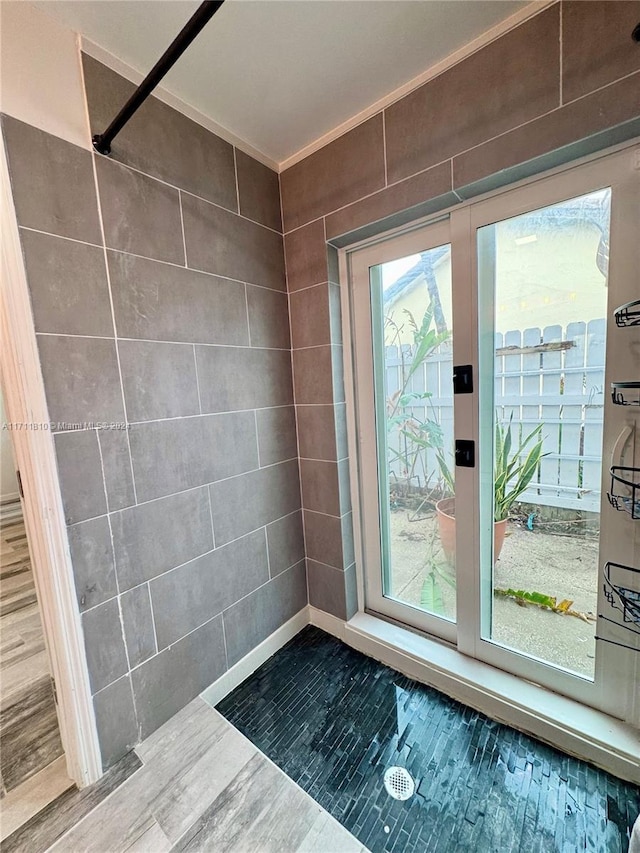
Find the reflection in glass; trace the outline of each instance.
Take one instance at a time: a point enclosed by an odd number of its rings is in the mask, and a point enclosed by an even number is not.
[[[590,678],[594,675],[604,373],[610,202],[610,189],[605,189],[478,229],[478,271],[483,304],[494,306],[494,316],[480,320],[481,372],[486,390],[481,400],[481,474],[485,494],[492,488],[493,501],[481,501],[485,583],[483,636],[502,645]]]

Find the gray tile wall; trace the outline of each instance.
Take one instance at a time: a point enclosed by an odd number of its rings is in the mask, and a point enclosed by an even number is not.
[[[278,175],[152,97],[116,140],[112,159],[99,157],[16,120],[2,117],[50,416],[56,423],[54,441],[103,759],[105,767],[154,730],[307,603],[290,343]],[[83,58],[92,130],[101,130],[132,88],[129,83],[88,57]]]
[[[310,604],[342,618],[352,615],[356,604],[352,518],[349,505],[346,433],[336,255],[331,246],[342,246],[443,209],[465,199],[640,134],[640,50],[629,36],[640,18],[640,2],[564,0],[544,10],[280,175],[294,360],[294,395],[296,407]]]

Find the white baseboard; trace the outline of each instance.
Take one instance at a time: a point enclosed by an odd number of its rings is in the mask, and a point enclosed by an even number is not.
[[[263,641],[202,692],[201,697],[209,704],[214,706],[231,692],[305,627],[309,624],[309,608],[306,606]]]
[[[309,623],[321,629],[339,639],[345,641],[346,628],[348,623],[330,614],[329,614],[310,605],[308,606],[309,614]]]
[[[363,653],[420,682],[424,683],[496,720],[533,736],[563,751],[604,769],[617,777],[640,784],[640,731],[614,718],[486,664],[467,657],[454,649],[372,616],[360,613],[346,623],[310,606],[310,622]]]

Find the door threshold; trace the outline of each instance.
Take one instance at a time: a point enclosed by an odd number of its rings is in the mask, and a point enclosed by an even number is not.
[[[562,751],[591,763],[624,780],[640,785],[640,731],[617,719],[480,661],[475,660],[444,644],[369,614],[359,613],[346,623],[310,605],[310,620],[312,624],[334,635],[352,647],[418,681],[433,687],[448,696],[496,720],[528,734]]]

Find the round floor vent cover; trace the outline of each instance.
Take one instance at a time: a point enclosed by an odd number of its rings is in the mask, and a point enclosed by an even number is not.
[[[406,769],[396,766],[392,766],[387,769],[384,774],[384,784],[389,795],[398,800],[407,800],[414,794],[415,786],[413,779]]]

